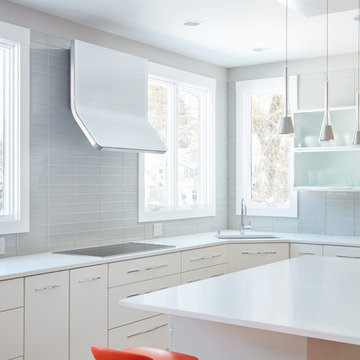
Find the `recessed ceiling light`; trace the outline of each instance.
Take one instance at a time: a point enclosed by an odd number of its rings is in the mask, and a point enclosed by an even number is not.
[[[360,21],[360,15],[358,15],[354,17],[353,20],[356,21]]]
[[[258,47],[251,49],[255,52],[262,52],[270,50],[268,47]]]
[[[182,25],[186,27],[198,27],[202,25],[203,24],[202,21],[198,20],[186,20],[182,22]]]

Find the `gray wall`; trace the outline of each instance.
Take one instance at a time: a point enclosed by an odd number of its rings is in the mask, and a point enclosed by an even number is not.
[[[31,104],[30,123],[30,233],[6,235],[6,256],[10,256],[134,240],[147,240],[153,238],[153,227],[151,223],[139,224],[137,220],[138,185],[138,154],[114,152],[102,152],[92,148],[72,117],[69,105],[69,41],[32,31],[31,36],[31,83],[30,100]],[[212,231],[219,225],[226,227],[226,149],[226,82],[218,80],[217,85],[216,107],[217,187],[217,217],[163,222],[163,231],[165,236]]]
[[[351,192],[300,192],[298,200],[298,218],[264,217],[247,216],[247,221],[251,221],[254,230],[269,231],[315,233],[337,235],[360,235],[360,194]],[[236,98],[235,81],[228,82],[228,145],[227,149],[228,155],[228,227],[232,229],[239,229],[240,217],[235,215],[236,197],[236,186],[235,181],[236,173]],[[322,94],[324,74],[300,74],[298,81],[298,102],[301,109],[323,108],[323,98]],[[355,71],[351,69],[332,72],[331,78],[333,86],[331,96],[332,106],[349,105],[354,105],[355,93]]]

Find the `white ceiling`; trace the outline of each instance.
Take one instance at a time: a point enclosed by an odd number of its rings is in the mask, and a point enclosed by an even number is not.
[[[223,66],[230,67],[280,61],[284,59],[285,0],[101,0],[9,0],[11,1],[86,25],[198,59]],[[295,59],[321,56],[325,54],[326,26],[326,0],[289,0],[290,7],[289,14],[289,57]],[[357,22],[352,20],[357,14],[357,0],[330,0],[330,54],[336,54],[354,52],[357,48]],[[203,24],[200,28],[184,28],[180,23],[188,19],[202,20]],[[261,53],[252,51],[255,47],[266,47],[270,50]]]

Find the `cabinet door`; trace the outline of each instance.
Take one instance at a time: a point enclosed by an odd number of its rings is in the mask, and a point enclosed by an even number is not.
[[[341,258],[345,258],[360,259],[360,247],[342,246],[325,246],[324,244],[324,256],[332,256]]]
[[[54,273],[28,277],[25,280],[25,360],[64,360],[68,358],[69,344],[69,271],[62,271]]]
[[[230,244],[229,251],[229,272],[237,271],[274,262],[290,258],[289,257],[289,244],[285,243],[264,243],[258,244]]]
[[[3,360],[13,359],[19,357],[23,355],[23,332],[24,310],[22,307],[17,309],[0,312],[0,359]]]
[[[312,244],[306,244],[294,243],[290,245],[290,254],[291,258],[299,256],[307,255],[311,255],[322,256],[322,245]]]
[[[72,270],[70,272],[70,360],[94,360],[90,350],[92,345],[107,346],[107,265],[95,266]]]
[[[208,278],[213,277],[219,276],[224,274],[227,273],[227,264],[219,264],[221,265],[217,265],[205,268],[198,269],[182,273],[181,275],[182,277],[182,284],[194,282]]]

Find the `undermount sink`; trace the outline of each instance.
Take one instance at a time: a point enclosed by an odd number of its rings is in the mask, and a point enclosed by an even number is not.
[[[167,245],[146,243],[128,242],[128,243],[100,246],[84,248],[76,249],[54,252],[54,254],[80,255],[88,256],[105,257],[117,255],[122,255],[134,253],[151,251],[164,249],[176,247],[172,245]]]
[[[269,235],[265,234],[264,235],[254,234],[219,234],[221,235],[216,235],[217,238],[222,239],[278,239],[279,237],[273,235]]]

